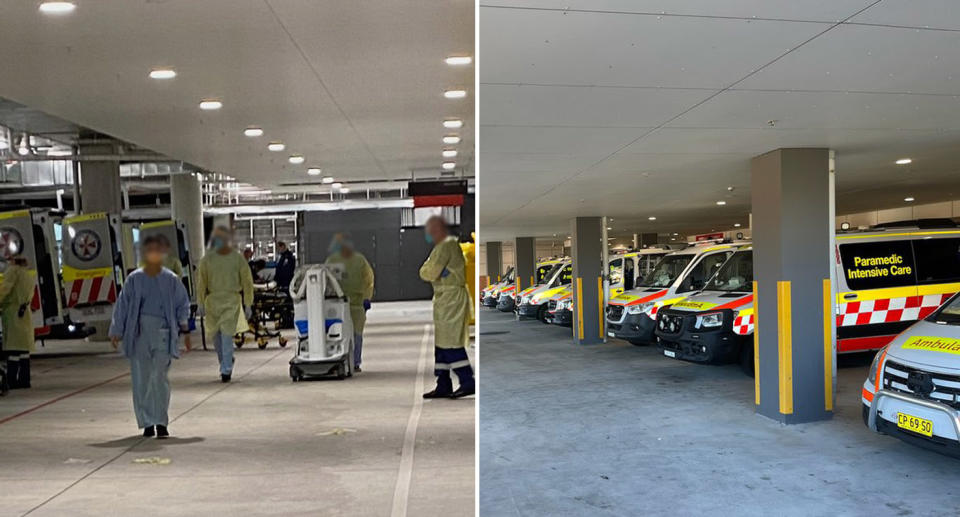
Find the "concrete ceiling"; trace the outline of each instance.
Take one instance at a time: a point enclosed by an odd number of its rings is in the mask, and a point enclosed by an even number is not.
[[[34,0],[0,3],[0,45],[5,55],[0,96],[183,161],[263,186],[305,179],[307,166],[318,166],[340,180],[409,178],[412,171],[437,175],[440,169],[444,118],[462,118],[459,168],[473,174],[474,66],[450,67],[443,62],[448,55],[474,55],[474,4],[472,0],[428,1],[350,0],[78,0],[75,12],[59,16],[41,15]],[[174,67],[179,76],[166,82],[148,78],[152,67]],[[198,103],[209,96],[225,103],[220,111],[200,111]],[[467,99],[447,100],[442,94],[448,88],[467,89]],[[260,138],[246,138],[241,131],[249,125],[261,126],[266,133]],[[287,144],[285,152],[270,153],[265,146],[274,139]],[[289,154],[303,154],[307,162],[297,167],[287,163]]]
[[[569,233],[571,216],[604,215],[613,217],[613,236],[629,232],[700,232],[746,225],[750,208],[749,162],[752,157],[779,147],[829,147],[837,151],[837,213],[903,206],[906,194],[921,203],[960,198],[960,166],[957,162],[960,123],[960,11],[951,0],[684,0],[481,0],[480,137],[480,222],[484,240]],[[901,156],[913,158],[911,166],[894,165]]]

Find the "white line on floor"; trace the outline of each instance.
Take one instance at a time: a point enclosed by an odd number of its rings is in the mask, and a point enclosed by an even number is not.
[[[408,421],[405,433],[398,476],[393,501],[391,517],[405,517],[407,513],[408,500],[413,468],[414,450],[417,430],[423,406],[423,393],[425,382],[424,378],[429,347],[428,347],[431,325],[424,325],[424,331],[422,339],[414,391],[414,401]]]

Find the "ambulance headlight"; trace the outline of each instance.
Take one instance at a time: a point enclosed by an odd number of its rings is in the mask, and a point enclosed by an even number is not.
[[[625,307],[628,314],[640,314],[645,312],[649,310],[653,306],[653,302],[648,302]]]
[[[723,313],[717,312],[713,313],[705,314],[697,318],[696,328],[714,328],[722,326],[723,322]]]
[[[886,349],[882,349],[877,352],[871,364],[870,368],[868,372],[868,383],[876,385],[876,378],[877,370],[882,353]]]

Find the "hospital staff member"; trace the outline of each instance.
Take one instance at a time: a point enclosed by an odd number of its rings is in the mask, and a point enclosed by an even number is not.
[[[190,312],[189,296],[179,277],[164,266],[169,249],[169,241],[163,235],[151,235],[142,242],[142,254],[144,265],[128,276],[115,305],[109,332],[112,345],[116,350],[122,343],[121,353],[130,360],[133,402],[138,428],[143,429],[143,437],[168,438],[170,391],[168,374],[172,359],[180,356],[178,338],[181,332],[188,333],[188,319]],[[188,351],[191,347],[188,334],[184,340]]]
[[[2,349],[6,364],[7,373],[3,376],[10,389],[30,388],[31,384],[30,375],[30,354],[34,348],[34,333],[30,305],[34,292],[34,279],[27,267],[26,258],[18,254],[9,259],[0,284],[0,322],[2,322]],[[6,391],[3,387],[0,392]]]
[[[439,216],[433,216],[426,222],[425,229],[427,242],[433,244],[433,249],[418,273],[422,279],[431,283],[434,291],[433,308],[435,351],[435,374],[437,378],[437,387],[432,391],[424,394],[423,398],[461,398],[475,393],[475,382],[466,350],[469,338],[468,329],[470,314],[470,296],[466,288],[464,256],[456,237],[450,236],[444,220]],[[451,369],[458,375],[459,387],[454,392],[450,374]]]
[[[330,254],[325,261],[326,264],[343,264],[345,271],[341,285],[344,292],[348,297],[350,306],[350,312],[354,330],[354,360],[356,373],[361,371],[363,335],[366,318],[366,311],[370,309],[374,288],[374,271],[365,257],[354,249],[354,245],[348,233],[338,233],[333,238],[329,247]]]
[[[208,251],[198,264],[196,289],[197,293],[198,315],[205,318],[206,337],[214,342],[218,357],[222,382],[230,382],[234,365],[234,352],[233,335],[247,331],[249,327],[247,320],[252,316],[251,306],[254,288],[251,271],[244,257],[232,247],[230,230],[222,225],[213,230]]]

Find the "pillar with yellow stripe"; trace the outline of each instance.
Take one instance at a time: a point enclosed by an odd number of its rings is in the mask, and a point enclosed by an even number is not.
[[[517,287],[516,294],[519,294],[522,290],[532,286],[532,280],[535,275],[536,267],[536,246],[534,237],[516,237],[514,244],[515,270],[515,275]]]
[[[760,414],[788,424],[829,419],[833,414],[835,343],[830,278],[833,265],[833,202],[832,153],[829,149],[804,148],[800,149],[779,149],[754,158],[751,163],[752,228],[755,293],[755,401]]]
[[[575,344],[594,344],[604,342],[603,291],[601,279],[602,265],[602,217],[579,217],[571,220],[571,251],[573,271],[572,279],[573,303],[573,336]]]

